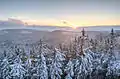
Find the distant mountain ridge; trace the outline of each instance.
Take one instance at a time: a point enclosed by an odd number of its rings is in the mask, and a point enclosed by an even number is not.
[[[1,30],[6,29],[31,29],[38,30],[43,31],[41,30],[46,31],[44,30],[48,31],[52,31],[59,30],[69,31],[80,32],[83,28],[88,31],[110,31],[112,28],[116,30],[120,30],[120,25],[116,25],[102,26],[84,26],[78,27],[75,29],[74,29],[71,27],[65,27],[53,26],[49,26],[35,25],[28,25],[20,20],[16,19],[8,18],[8,20],[4,21],[0,20],[0,28]]]

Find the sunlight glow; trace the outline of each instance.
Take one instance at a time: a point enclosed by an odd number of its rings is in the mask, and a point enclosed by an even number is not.
[[[95,26],[99,25],[97,26],[102,25],[120,25],[120,20],[119,18],[111,17],[110,17],[106,15],[107,16],[103,15],[101,16],[103,17],[97,16],[99,15],[94,15],[94,17],[91,13],[91,15],[84,15],[84,17],[80,15],[71,16],[73,15],[69,16],[71,15],[67,16],[66,16],[59,18],[49,18],[35,19],[30,17],[24,16],[26,15],[22,16],[24,15],[15,16],[11,16],[10,18],[17,19],[17,20],[21,20],[23,22],[28,24],[29,25],[40,25],[55,26],[60,26],[64,27],[62,26],[72,27],[74,29],[78,28],[76,27],[85,26]],[[92,21],[91,19],[92,17]]]
[[[73,29],[77,29],[78,26],[72,26]]]

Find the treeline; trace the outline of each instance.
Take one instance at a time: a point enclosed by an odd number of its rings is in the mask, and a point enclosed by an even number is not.
[[[99,39],[90,39],[88,35],[87,36],[83,28],[80,35],[75,37],[69,44],[70,45],[61,44],[57,47],[52,47],[48,45],[41,40],[38,42],[28,47],[29,46],[25,46],[13,45],[12,47],[6,48],[0,57],[0,79],[119,79],[120,77],[120,61],[116,56],[116,52],[118,52],[120,46],[118,42],[117,44],[117,39],[118,35],[115,33],[113,29],[112,29],[110,34],[105,38],[101,35],[100,34]]]

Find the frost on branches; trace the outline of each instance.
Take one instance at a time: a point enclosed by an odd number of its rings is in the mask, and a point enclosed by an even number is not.
[[[46,60],[42,52],[39,57],[38,55],[37,69],[37,71],[38,79],[48,79],[48,73],[47,69],[48,69],[46,64]]]
[[[119,39],[120,35],[117,36],[113,30],[112,28],[111,33],[107,34],[109,35],[103,37],[102,35],[97,37],[101,37],[98,39],[97,38],[89,40],[88,35],[87,37],[83,28],[82,35],[75,36],[75,39],[71,40],[70,44],[62,45],[60,47],[61,50],[56,49],[59,47],[57,47],[49,46],[49,45],[40,40],[41,41],[32,44],[22,45],[20,44],[16,45],[9,45],[13,47],[5,47],[6,51],[5,50],[3,55],[1,53],[3,50],[2,51],[0,47],[0,79],[120,79],[120,58],[119,60],[120,52],[120,43],[115,39]]]
[[[109,64],[107,69],[107,73],[106,76],[108,76],[112,78],[115,78],[120,76],[120,60],[116,60],[118,61],[114,61]]]
[[[53,57],[52,62],[50,66],[50,78],[53,79],[61,79],[61,75],[63,74],[62,69],[63,66],[62,63],[64,59],[65,61],[64,56],[64,55],[58,51],[59,50],[55,48],[54,53],[54,59]]]
[[[67,75],[66,74],[65,79],[72,79],[74,76],[74,65],[71,59],[70,59],[68,63],[67,64],[65,71],[65,72]]]
[[[26,71],[24,67],[23,66],[22,62],[19,56],[17,56],[17,57],[12,65],[10,65],[11,67],[11,72],[10,73],[12,78],[15,79],[23,79],[25,75]]]
[[[83,55],[77,58],[75,64],[75,78],[78,79],[84,79],[91,76],[88,76],[91,74],[92,70],[92,63],[93,59],[91,55],[87,52],[85,52],[89,50],[85,50],[84,53],[84,57]]]
[[[10,65],[7,58],[5,57],[2,62],[1,65],[1,69],[2,73],[1,71],[1,77],[7,79],[11,78],[10,75]]]

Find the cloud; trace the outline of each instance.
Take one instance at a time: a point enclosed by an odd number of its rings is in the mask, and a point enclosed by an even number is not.
[[[1,20],[0,21],[0,27],[6,27],[7,26],[12,27],[16,26],[17,27],[24,26],[26,24],[22,21],[17,19],[9,18],[7,19],[9,20],[3,20],[5,21]]]
[[[16,19],[8,18],[8,22],[9,22],[17,24],[25,24],[20,20]]]

